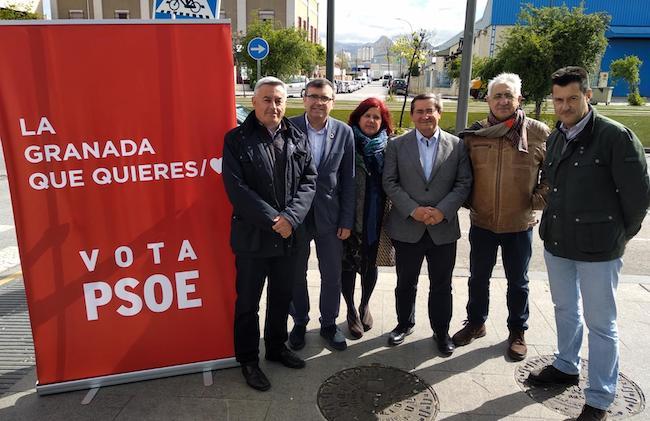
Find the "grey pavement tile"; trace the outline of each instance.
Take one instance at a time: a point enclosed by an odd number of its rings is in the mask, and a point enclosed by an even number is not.
[[[617,300],[623,300],[627,302],[635,302],[644,303],[649,306],[650,302],[650,285],[646,284],[642,285],[638,283],[619,283],[617,290]]]
[[[495,421],[499,420],[516,421],[530,421],[541,420],[556,419],[563,420],[567,417],[554,418],[548,417],[523,417],[511,415],[505,416],[486,415],[476,414],[472,412],[467,412],[458,414],[446,412],[440,412],[436,419],[440,421]]]
[[[120,395],[108,394],[104,396],[97,395],[93,401],[87,405],[80,404],[87,392],[81,391],[44,396],[38,396],[33,390],[17,394],[18,398],[14,400],[11,406],[0,408],[0,420],[51,420],[55,421],[82,420],[87,420],[91,419],[95,421],[113,420],[128,403],[131,397],[127,395]],[[7,399],[6,395],[2,400]]]
[[[226,400],[227,408],[227,421],[251,421],[264,420],[267,415],[271,402],[269,401],[234,400]]]
[[[128,403],[115,418],[116,421],[123,421],[134,420],[138,421],[149,420],[190,420],[194,421],[201,420],[227,420],[227,405],[226,400],[206,398],[174,397],[170,396],[164,397],[147,397],[139,396],[131,399]]]
[[[312,404],[305,404],[294,402],[289,403],[280,401],[272,401],[266,417],[264,421],[285,421],[289,420],[312,421],[321,421],[325,420],[322,416],[315,402]]]
[[[470,415],[490,416],[494,419],[498,419],[514,417],[530,418],[563,419],[561,415],[549,410],[532,400],[519,387],[512,375],[491,375],[471,373],[460,373],[435,384],[434,389],[439,397],[441,411],[457,413],[448,420],[465,420]],[[436,373],[431,373],[425,373],[423,377],[425,381],[436,376]],[[462,389],[462,396],[458,395]]]
[[[496,374],[503,373],[504,368],[515,363],[508,361],[505,355],[507,343],[503,341],[497,342],[488,341],[487,336],[477,340],[466,346],[456,348],[452,356],[438,361],[436,365],[442,370],[459,372],[468,371],[476,371]],[[429,364],[422,364],[423,368]],[[416,363],[416,367],[421,366]]]

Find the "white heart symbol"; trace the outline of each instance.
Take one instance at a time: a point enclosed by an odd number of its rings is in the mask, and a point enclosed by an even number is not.
[[[222,158],[212,158],[210,161],[210,166],[216,173],[221,174],[222,172]]]

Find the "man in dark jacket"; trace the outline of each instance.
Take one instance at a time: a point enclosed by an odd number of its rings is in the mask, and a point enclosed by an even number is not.
[[[620,124],[598,114],[589,104],[591,96],[587,72],[582,68],[570,66],[560,69],[552,75],[552,96],[558,123],[548,140],[544,171],[550,190],[540,226],[540,235],[544,241],[546,262],[552,299],[554,304],[558,339],[558,353],[554,363],[529,376],[529,382],[540,384],[578,384],[583,327],[581,313],[588,328],[589,361],[588,368],[588,387],[585,391],[586,403],[578,420],[606,420],[608,408],[615,398],[619,366],[618,339],[615,296],[625,245],[639,231],[650,201],[650,187],[645,156],[641,143],[632,131]]]
[[[233,208],[231,227],[231,247],[236,256],[236,284],[237,296],[235,308],[234,335],[236,360],[242,364],[242,372],[249,386],[259,390],[268,390],[271,384],[259,367],[259,304],[265,280],[268,276],[266,323],[264,336],[267,360],[276,361],[290,368],[302,368],[306,363],[286,347],[288,311],[294,285],[299,275],[295,249],[308,246],[302,223],[309,210],[315,193],[316,171],[306,136],[284,117],[286,105],[286,88],[283,82],[273,77],[264,77],[257,82],[252,101],[254,109],[242,125],[226,133],[223,156],[223,175],[225,188]]]

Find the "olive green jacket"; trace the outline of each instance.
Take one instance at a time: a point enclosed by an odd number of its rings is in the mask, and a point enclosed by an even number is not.
[[[579,261],[607,261],[622,257],[626,244],[640,229],[650,201],[650,186],[646,161],[642,144],[633,132],[619,123],[600,115],[594,109],[590,120],[579,136],[569,143],[564,151],[565,137],[558,125],[548,138],[546,158],[543,167],[543,174],[550,188],[539,231],[547,251],[556,256]]]

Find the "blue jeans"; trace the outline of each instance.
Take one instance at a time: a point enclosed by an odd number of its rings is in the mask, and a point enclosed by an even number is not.
[[[555,256],[545,250],[544,255],[548,272],[551,294],[554,305],[558,339],[558,351],[553,365],[560,371],[570,374],[578,374],[580,367],[580,351],[583,334],[582,315],[588,328],[588,386],[585,391],[586,403],[594,408],[607,409],[615,398],[619,368],[619,353],[617,323],[617,310],[615,297],[619,274],[623,263],[621,258],[600,262],[587,262],[571,260]]]
[[[528,298],[529,289],[528,285],[529,281],[527,273],[532,252],[532,228],[522,232],[508,233],[497,233],[471,225],[469,233],[469,239],[471,247],[470,256],[469,300],[467,306],[468,322],[473,325],[481,325],[487,320],[489,307],[489,287],[493,269],[496,263],[497,252],[499,245],[501,248],[503,265],[507,280],[507,305],[509,314],[507,324],[509,329],[526,330],[529,313]]]

